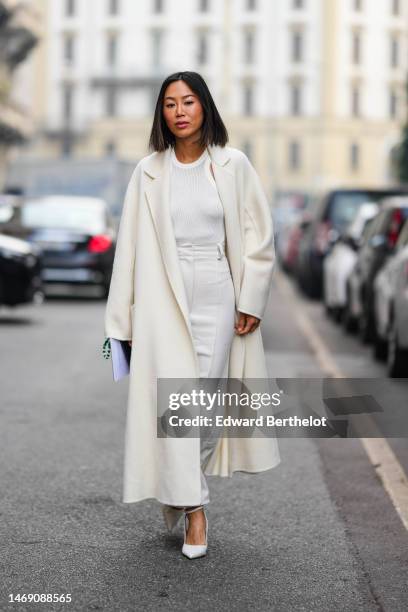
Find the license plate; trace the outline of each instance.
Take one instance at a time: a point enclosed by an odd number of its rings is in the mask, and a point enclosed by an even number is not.
[[[46,268],[42,270],[42,277],[45,281],[49,280],[58,281],[83,281],[92,280],[93,274],[91,270],[83,269],[64,269],[50,268]]]
[[[74,244],[54,241],[39,241],[36,243],[40,248],[44,250],[58,252],[69,252],[74,250],[75,246]]]

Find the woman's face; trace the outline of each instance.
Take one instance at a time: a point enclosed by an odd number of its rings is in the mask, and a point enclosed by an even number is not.
[[[163,115],[169,130],[173,133],[176,138],[183,139],[199,136],[204,117],[203,108],[198,97],[183,80],[172,82],[165,90],[164,99]]]

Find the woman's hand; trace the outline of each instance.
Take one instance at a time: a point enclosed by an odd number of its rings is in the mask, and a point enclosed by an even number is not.
[[[132,347],[132,341],[128,341],[129,346]]]
[[[235,325],[235,330],[238,335],[244,335],[248,333],[251,333],[256,330],[260,323],[260,319],[254,316],[245,313],[239,312],[238,322]]]

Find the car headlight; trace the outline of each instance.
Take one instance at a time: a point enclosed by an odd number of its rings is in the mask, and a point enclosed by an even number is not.
[[[29,254],[31,255],[27,255],[25,259],[25,265],[30,268],[35,266],[37,262],[37,258],[33,255]]]
[[[0,255],[5,258],[8,259],[16,258],[16,253],[7,249],[0,249]]]

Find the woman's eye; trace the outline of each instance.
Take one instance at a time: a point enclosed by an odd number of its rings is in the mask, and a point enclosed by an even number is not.
[[[173,104],[175,103],[168,103],[167,105],[166,103],[166,108],[170,108],[176,105]],[[187,101],[184,103],[190,105],[194,103],[194,101],[192,100],[188,100],[190,101]]]

